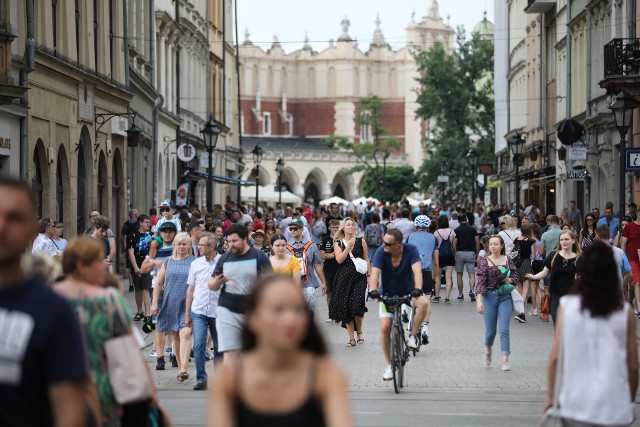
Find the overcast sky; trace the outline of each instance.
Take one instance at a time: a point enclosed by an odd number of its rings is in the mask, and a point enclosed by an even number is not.
[[[314,49],[319,51],[327,47],[330,39],[336,40],[341,34],[341,21],[347,16],[351,24],[349,32],[350,36],[357,39],[362,50],[367,51],[375,28],[376,13],[380,14],[381,26],[386,40],[395,50],[406,45],[406,35],[405,28],[412,18],[412,11],[415,11],[415,21],[419,22],[422,16],[427,15],[432,0],[258,0],[238,0],[238,21],[240,42],[244,41],[244,33],[247,28],[253,43],[258,44],[266,50],[272,44],[274,35],[277,35],[280,42],[287,53],[302,47],[306,30]],[[483,13],[486,9],[488,19],[493,22],[493,0],[441,0],[438,2],[440,14],[446,23],[448,14],[450,25],[454,28],[463,24],[468,33],[483,17]]]

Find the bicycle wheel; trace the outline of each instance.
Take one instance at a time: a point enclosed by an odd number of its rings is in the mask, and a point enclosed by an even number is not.
[[[400,362],[398,368],[399,387],[403,389],[404,366],[408,357],[408,351],[406,347],[404,340],[404,330],[402,333],[398,335],[398,342],[396,346],[398,349],[398,359]]]
[[[401,368],[402,361],[401,356],[401,349],[398,344],[402,341],[397,330],[402,329],[402,323],[398,328],[397,322],[394,321],[392,328],[391,335],[390,352],[392,365],[393,379],[394,389],[396,394],[398,394],[401,387],[400,383],[401,381],[401,377],[399,371]]]

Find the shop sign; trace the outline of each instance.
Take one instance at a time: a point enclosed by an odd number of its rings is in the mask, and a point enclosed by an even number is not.
[[[573,161],[583,160],[587,160],[587,147],[585,146],[574,146],[576,145],[569,147],[566,152],[567,158],[568,160]]]
[[[572,180],[581,181],[585,179],[586,175],[586,170],[569,170],[571,171],[567,171],[567,178],[568,180]]]

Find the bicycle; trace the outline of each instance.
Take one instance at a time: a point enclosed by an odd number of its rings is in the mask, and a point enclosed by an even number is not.
[[[406,342],[401,314],[401,304],[411,305],[411,294],[403,296],[390,296],[380,295],[379,300],[385,304],[388,311],[393,311],[393,318],[391,332],[391,341],[390,350],[394,389],[397,395],[402,387],[403,388],[404,367],[409,358],[409,349]]]

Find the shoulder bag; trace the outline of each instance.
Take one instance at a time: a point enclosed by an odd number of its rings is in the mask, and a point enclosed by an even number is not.
[[[548,286],[546,287],[545,292],[542,297],[540,303],[540,315],[550,315],[550,288],[552,279],[553,269],[554,263],[558,253],[556,252],[551,262],[550,275]]]
[[[355,258],[353,254],[350,250],[349,255],[355,266],[357,272],[361,274],[366,274],[368,271],[368,265],[366,261],[362,258],[356,257]],[[345,240],[343,240],[346,249],[347,244]]]
[[[562,427],[563,423],[559,407],[559,399],[560,389],[562,385],[563,365],[563,353],[562,334],[562,330],[558,331],[560,337],[558,352],[558,356],[555,375],[553,399],[552,405],[542,416],[539,426],[542,427]]]
[[[123,334],[107,340],[104,345],[108,373],[111,386],[115,399],[120,405],[145,401],[151,399],[153,395],[153,388],[148,375],[148,369],[133,335],[128,331]],[[123,324],[127,324],[118,296],[113,290],[109,289],[106,293],[108,304],[112,305],[114,310],[109,319],[109,327],[112,337],[115,331],[113,317],[118,316]]]

